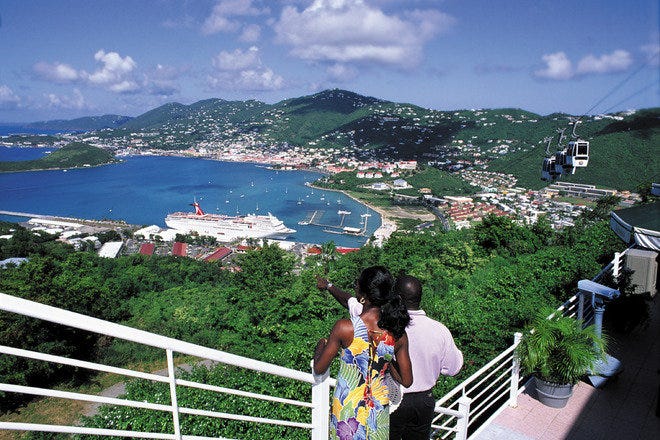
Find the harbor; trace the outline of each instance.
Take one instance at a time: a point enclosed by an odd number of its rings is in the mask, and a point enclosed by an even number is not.
[[[171,213],[186,210],[195,197],[213,214],[239,215],[271,213],[297,232],[286,239],[300,243],[324,243],[333,240],[337,246],[361,247],[380,225],[382,217],[365,205],[348,197],[322,189],[308,187],[303,183],[316,180],[320,174],[304,171],[284,173],[258,167],[254,164],[232,163],[186,158],[162,156],[138,156],[125,158],[124,162],[104,167],[79,169],[68,172],[48,171],[28,173],[6,173],[0,175],[0,209],[24,214],[36,213],[64,218],[109,220],[142,227],[152,225],[165,228],[164,219]],[[367,212],[371,214],[365,235],[327,233],[323,229],[336,231],[341,219],[335,216],[338,208],[352,213],[342,225],[362,229],[358,213]],[[313,223],[327,224],[331,227],[301,226],[296,224],[315,211],[327,211],[326,217],[315,216]],[[15,217],[0,214],[0,220],[20,222]],[[175,183],[170,179],[173,175],[177,176]]]
[[[323,232],[334,234],[339,234],[359,236],[365,236],[367,231],[368,219],[371,215],[367,213],[361,215],[360,227],[356,227],[344,226],[345,221],[347,216],[350,216],[353,212],[345,210],[338,210],[337,213],[340,218],[338,225],[334,225],[320,222],[327,211],[322,210],[315,210],[309,213],[305,220],[298,221],[298,224],[303,226],[310,225],[324,228]]]

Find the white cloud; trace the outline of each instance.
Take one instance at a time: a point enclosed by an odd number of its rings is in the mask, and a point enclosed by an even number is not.
[[[73,109],[78,110],[85,109],[89,108],[82,94],[79,89],[74,89],[72,96],[65,96],[67,95],[60,96],[53,94],[46,94],[44,95],[47,101],[47,106],[52,108],[65,109]]]
[[[220,32],[232,32],[238,30],[240,27],[240,23],[231,20],[226,17],[222,16],[210,16],[205,22],[202,27],[202,32],[205,34],[212,34]]]
[[[331,80],[335,82],[343,82],[351,80],[355,78],[358,73],[356,69],[352,67],[348,66],[344,64],[336,64],[329,66],[326,70]]]
[[[544,55],[542,58],[545,63],[545,67],[534,72],[534,75],[538,77],[553,80],[566,80],[592,74],[605,74],[625,71],[632,65],[633,61],[631,54],[624,50],[614,50],[611,54],[602,55],[598,57],[591,54],[584,57],[577,63],[577,67],[574,67],[571,61],[564,52],[560,52]]]
[[[95,53],[94,59],[103,65],[100,68],[90,74],[84,70],[78,70],[71,66],[61,63],[55,63],[39,62],[34,65],[33,69],[36,74],[43,79],[58,83],[74,82],[72,83],[86,83],[95,86],[100,86],[117,93],[124,93],[136,91],[139,87],[133,77],[137,64],[130,56],[122,57],[116,52],[107,52],[100,50]]]
[[[632,64],[633,61],[630,53],[624,50],[615,50],[614,52],[597,57],[593,55],[589,55],[580,60],[577,66],[576,74],[603,73],[619,72],[627,70]]]
[[[251,24],[244,27],[241,36],[239,37],[240,41],[251,43],[258,41],[260,37],[261,33],[261,27],[255,24]]]
[[[212,59],[212,64],[215,70],[208,78],[208,83],[212,88],[234,90],[246,90],[250,91],[267,90],[276,90],[281,89],[284,85],[284,79],[262,64],[259,55],[259,50],[256,46],[252,46],[248,50],[244,51],[237,49],[232,52],[222,51],[217,56]]]
[[[259,49],[253,45],[245,52],[239,49],[232,52],[222,51],[215,57],[213,58],[212,63],[215,68],[221,71],[236,71],[245,70],[249,68],[258,67],[261,63],[259,57]]]
[[[7,110],[15,109],[19,107],[21,101],[19,97],[14,93],[12,89],[5,85],[0,85],[0,109]]]
[[[252,5],[252,0],[221,0],[216,3],[213,9],[210,16],[206,18],[202,26],[202,33],[208,35],[220,32],[233,32],[239,30],[242,24],[237,20],[232,20],[231,17],[244,16],[254,16],[263,14],[269,11],[266,9],[260,9]]]
[[[149,95],[161,96],[165,97],[174,95],[180,92],[180,88],[176,80],[180,78],[186,71],[186,68],[178,68],[159,64],[154,68],[143,75],[142,87]]]
[[[54,63],[39,62],[34,65],[33,69],[38,76],[44,79],[55,82],[73,82],[79,80],[79,74],[76,69],[66,64],[56,62]]]
[[[123,93],[134,91],[138,88],[137,83],[132,79],[131,75],[133,71],[137,66],[134,60],[129,56],[123,58],[116,52],[106,52],[103,50],[98,50],[94,56],[95,60],[103,64],[103,66],[92,73],[82,72],[81,75],[85,80],[94,85],[100,85],[114,92]]]
[[[573,75],[573,69],[572,64],[564,52],[557,52],[557,53],[545,55],[542,58],[546,64],[545,68],[535,71],[535,75],[541,78],[557,80],[565,80],[570,79]]]
[[[405,13],[401,16],[387,14],[361,0],[315,0],[310,6],[300,12],[295,6],[288,6],[283,9],[279,19],[274,26],[278,42],[291,46],[291,54],[305,60],[336,63],[373,62],[405,68],[414,66],[421,61],[424,44],[435,35],[451,26],[455,20],[450,16],[435,10],[416,10]]]
[[[122,94],[142,91],[148,94],[160,96],[170,96],[179,92],[180,88],[176,80],[187,71],[187,67],[175,68],[170,66],[158,65],[154,68],[143,72],[138,77],[137,64],[130,56],[123,57],[116,52],[108,52],[100,50],[95,53],[94,58],[101,66],[91,73],[84,70],[78,70],[66,64],[40,62],[36,64],[33,69],[41,78],[57,83],[70,82],[104,88],[109,91]],[[51,94],[44,95],[52,106],[62,106],[68,108],[76,108],[73,100]]]

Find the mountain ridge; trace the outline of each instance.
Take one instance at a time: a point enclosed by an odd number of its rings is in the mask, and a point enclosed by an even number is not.
[[[557,137],[557,131],[564,128],[570,137],[572,126],[571,115],[557,112],[544,116],[518,108],[457,110],[443,111],[423,108],[413,104],[397,103],[338,89],[329,89],[317,93],[268,104],[257,100],[238,101],[210,98],[187,105],[175,102],[165,104],[126,121],[117,127],[96,130],[96,136],[113,144],[164,150],[204,149],[208,151],[235,145],[252,148],[284,151],[290,148],[322,149],[337,157],[349,155],[362,160],[385,160],[414,159],[441,167],[465,167],[476,166],[515,175],[520,183],[532,188],[539,188],[547,184],[540,181],[540,165],[546,152],[545,137]],[[630,188],[632,183],[657,178],[658,160],[653,153],[653,146],[660,144],[660,107],[630,112],[583,116],[577,129],[578,135],[592,143],[592,152],[599,156],[592,163],[601,170],[580,170],[574,175],[566,176],[566,181]],[[558,147],[553,141],[551,154]],[[637,165],[636,157],[643,162]]]

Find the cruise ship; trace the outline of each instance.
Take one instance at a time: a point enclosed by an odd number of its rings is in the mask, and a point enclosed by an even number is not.
[[[212,236],[223,242],[229,242],[241,238],[264,238],[283,239],[297,231],[287,227],[282,222],[269,212],[268,215],[258,215],[252,214],[237,216],[210,214],[204,213],[197,201],[190,204],[195,208],[195,212],[176,212],[166,216],[165,222],[168,227],[186,233],[196,232],[200,235]]]

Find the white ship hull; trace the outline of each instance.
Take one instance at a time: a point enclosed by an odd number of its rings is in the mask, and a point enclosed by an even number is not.
[[[283,239],[297,231],[289,228],[281,221],[271,214],[263,215],[228,216],[224,215],[206,214],[199,209],[196,213],[177,212],[169,215],[165,218],[165,224],[169,227],[185,234],[196,233],[200,235],[212,236],[223,242],[230,242],[238,239],[251,238],[259,239],[264,238]]]

